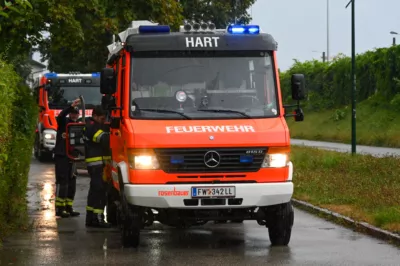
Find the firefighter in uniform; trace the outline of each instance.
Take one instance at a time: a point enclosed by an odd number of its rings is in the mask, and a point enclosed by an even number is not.
[[[80,104],[80,99],[76,99],[71,105],[65,109],[58,115],[57,120],[58,125],[56,141],[56,145],[54,150],[55,156],[56,191],[56,199],[55,203],[56,211],[56,215],[65,218],[72,216],[77,216],[81,214],[73,210],[72,206],[76,190],[76,183],[77,171],[75,165],[68,157],[66,151],[66,127],[68,123],[78,122],[79,114],[79,109],[76,107]],[[68,114],[70,118],[67,118]]]
[[[97,227],[108,228],[112,225],[104,221],[104,210],[106,203],[106,192],[107,184],[103,178],[105,163],[109,156],[108,152],[110,139],[109,133],[105,129],[106,111],[99,106],[98,106],[93,109],[92,117],[86,122],[86,126],[84,130],[85,148],[85,153],[87,168],[91,179],[86,211],[86,226],[91,227]]]

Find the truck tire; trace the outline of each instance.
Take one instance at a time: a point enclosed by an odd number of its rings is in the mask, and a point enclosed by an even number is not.
[[[140,242],[140,228],[136,226],[135,227],[135,222],[126,220],[123,225],[122,228],[122,246],[126,248],[131,247],[135,248],[139,246]]]
[[[273,217],[270,217],[270,224],[268,225],[268,229],[270,241],[273,246],[286,246],[289,244],[291,236],[292,228],[294,221],[294,213],[293,208],[290,201],[287,203],[283,204],[277,208],[274,212],[270,214]]]
[[[131,206],[129,204],[126,199],[124,191],[124,184],[123,184],[121,171],[122,170],[118,169],[118,177],[120,190],[119,193],[119,197],[121,205],[121,212],[118,218],[121,220],[121,240],[123,247],[132,247],[136,248],[139,245],[140,241],[141,218],[137,210]]]
[[[110,183],[109,188],[107,195],[107,222],[111,223],[114,226],[118,225],[118,207],[115,202],[117,199],[118,201],[118,195],[116,191],[112,186]]]

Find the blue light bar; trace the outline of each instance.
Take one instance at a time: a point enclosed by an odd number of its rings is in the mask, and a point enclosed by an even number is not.
[[[45,76],[43,77],[50,78],[56,78],[57,77],[57,73],[47,73],[43,75]]]
[[[139,26],[139,33],[170,33],[170,27],[167,25],[141,25],[143,26]]]
[[[240,163],[252,163],[253,161],[253,156],[251,155],[241,155],[240,158]]]
[[[100,72],[94,72],[96,73],[92,73],[92,77],[100,77]]]
[[[257,25],[229,25],[227,31],[232,34],[259,34],[260,32],[260,27]]]
[[[184,156],[174,155],[170,157],[170,163],[173,164],[180,164],[184,163]]]

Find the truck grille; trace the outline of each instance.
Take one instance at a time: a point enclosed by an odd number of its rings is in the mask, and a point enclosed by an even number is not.
[[[160,163],[161,169],[168,173],[202,173],[253,172],[257,172],[260,168],[265,155],[266,149],[265,147],[251,147],[249,148],[215,148],[193,149],[156,149],[154,150]]]

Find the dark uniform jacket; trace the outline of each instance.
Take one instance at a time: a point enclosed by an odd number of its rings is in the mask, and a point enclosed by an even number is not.
[[[86,125],[84,130],[85,148],[85,152],[86,162],[88,166],[103,165],[103,160],[110,159],[110,147],[109,149],[110,139],[109,132],[107,129],[106,125],[100,124],[91,118],[87,120]]]
[[[75,108],[71,106],[61,111],[57,118],[57,122],[58,126],[57,130],[56,143],[54,151],[55,155],[66,156],[66,139],[65,135],[66,131],[66,127],[68,123],[75,123],[79,121],[80,120],[76,121],[76,122],[68,118],[67,119],[67,115]]]

